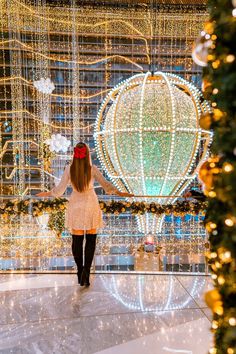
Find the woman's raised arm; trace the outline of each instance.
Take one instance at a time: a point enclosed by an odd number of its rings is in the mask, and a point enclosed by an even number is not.
[[[43,192],[36,194],[36,196],[41,197],[48,197],[52,196],[57,198],[63,195],[66,189],[70,179],[70,166],[68,165],[65,169],[60,181],[58,185],[54,187],[51,191],[47,192]]]
[[[110,194],[118,195],[124,197],[132,197],[133,195],[133,194],[121,192],[111,183],[104,178],[104,177],[97,167],[93,165],[92,168],[92,173],[94,178],[101,186],[105,191],[106,193],[112,195]]]

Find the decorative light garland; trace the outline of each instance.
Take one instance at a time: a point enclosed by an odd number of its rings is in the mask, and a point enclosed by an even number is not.
[[[147,213],[158,216],[171,215],[179,216],[190,215],[205,215],[205,211],[207,207],[207,202],[197,202],[183,201],[172,204],[161,205],[156,203],[133,202],[113,201],[108,202],[100,201],[99,204],[102,211],[106,214],[112,214],[117,215],[127,213],[134,215],[143,215]],[[7,221],[16,216],[32,215],[36,217],[40,216],[46,213],[50,214],[48,223],[48,227],[56,232],[58,237],[65,228],[64,219],[64,215],[67,205],[67,199],[61,199],[47,200],[21,200],[9,201],[0,204],[0,216]]]
[[[158,215],[168,215],[173,214],[177,216],[182,216],[186,214],[193,215],[197,215],[200,213],[204,214],[207,206],[207,202],[195,202],[183,201],[172,204],[161,205],[157,203],[132,202],[114,201],[115,200],[108,202],[100,201],[99,204],[102,211],[107,214],[119,214],[127,212],[133,214],[143,214],[147,212]],[[47,213],[55,212],[66,209],[67,199],[63,198],[58,198],[51,200],[22,200],[8,201],[0,204],[0,215],[5,218],[12,216],[32,214],[34,216],[39,216],[46,212]]]

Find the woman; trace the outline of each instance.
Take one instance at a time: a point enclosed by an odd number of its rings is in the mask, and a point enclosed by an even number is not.
[[[77,268],[78,283],[82,286],[84,285],[89,286],[90,284],[89,280],[90,270],[94,255],[96,244],[97,228],[103,227],[102,214],[99,204],[98,199],[93,186],[95,179],[101,185],[107,194],[115,194],[124,197],[131,197],[132,195],[128,193],[123,193],[105,179],[96,166],[91,165],[91,160],[89,148],[86,144],[79,142],[74,149],[74,154],[72,164],[66,167],[62,177],[60,183],[49,192],[42,192],[36,195],[42,197],[59,197],[63,195],[69,183],[72,185],[73,191],[69,199],[68,207],[66,215],[66,227],[72,232],[72,252]],[[83,263],[83,243],[84,235],[86,235],[85,255],[84,266]]]

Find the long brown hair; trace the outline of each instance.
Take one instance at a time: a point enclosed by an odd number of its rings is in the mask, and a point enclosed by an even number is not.
[[[86,190],[88,186],[91,179],[91,169],[90,154],[89,147],[84,143],[81,142],[76,145],[76,147],[81,148],[86,147],[86,156],[83,158],[77,158],[73,157],[73,160],[70,169],[70,174],[71,182],[73,186],[77,191],[82,192]]]

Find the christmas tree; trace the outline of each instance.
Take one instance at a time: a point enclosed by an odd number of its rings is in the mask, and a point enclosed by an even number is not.
[[[210,354],[231,354],[236,353],[236,247],[236,69],[236,0],[209,0],[208,5],[210,17],[202,34],[205,38],[205,42],[208,52],[206,59],[207,63],[203,77],[203,88],[205,97],[212,102],[212,113],[202,117],[200,123],[202,127],[213,130],[214,136],[211,150],[212,156],[202,168],[201,174],[205,175],[206,192],[209,203],[205,224],[209,233],[210,249],[208,256],[214,282],[215,289],[206,294],[206,301],[213,311],[212,331],[214,332],[214,347],[210,349]]]

